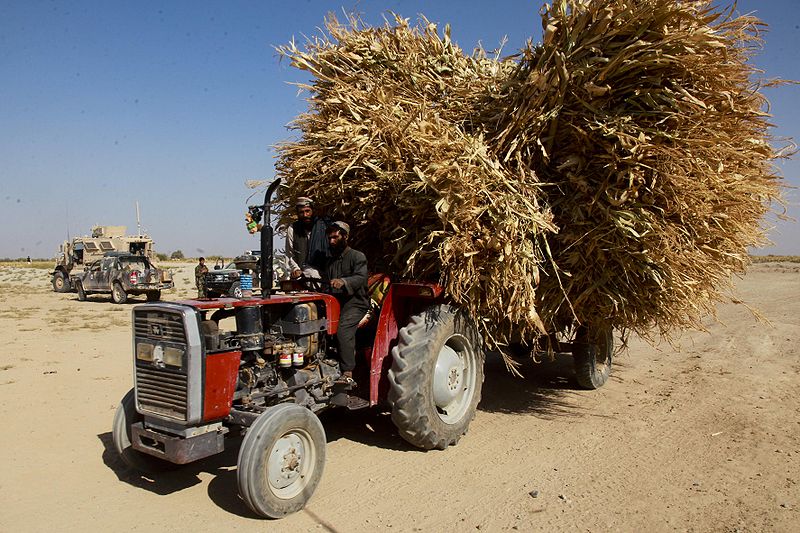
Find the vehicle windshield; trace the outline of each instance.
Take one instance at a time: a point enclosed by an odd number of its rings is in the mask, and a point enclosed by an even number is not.
[[[144,257],[140,257],[138,258],[121,258],[120,261],[123,270],[134,270],[143,271],[151,267]]]
[[[236,264],[233,262],[230,263],[223,268],[228,269],[236,270]]]

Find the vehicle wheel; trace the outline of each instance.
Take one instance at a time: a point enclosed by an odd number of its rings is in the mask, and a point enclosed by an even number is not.
[[[62,272],[56,272],[53,276],[53,290],[56,292],[69,292],[69,281],[67,281],[67,276]]]
[[[599,331],[592,331],[581,328],[576,335],[576,339],[573,345],[573,361],[578,385],[586,389],[596,389],[602,386],[609,378],[611,371],[614,348],[613,329],[609,327]]]
[[[148,291],[146,295],[147,301],[159,301],[161,297],[161,293],[160,289],[155,291]]]
[[[77,296],[79,301],[86,301],[87,299],[87,295],[80,281],[76,281],[76,286]]]
[[[404,439],[416,446],[426,449],[442,449],[455,444],[467,430],[480,400],[484,373],[484,354],[480,337],[473,321],[457,308],[446,305],[436,305],[417,315],[412,316],[408,325],[400,329],[398,344],[392,350],[393,363],[389,373],[390,390],[388,398],[392,408],[392,419]]]
[[[243,296],[242,290],[239,282],[236,282],[231,285],[231,287],[228,292],[228,296],[235,298],[242,298]]]
[[[132,448],[130,425],[139,422],[144,418],[135,410],[135,394],[132,388],[122,399],[115,413],[112,429],[112,439],[116,450],[125,464],[134,469],[148,473],[154,473],[176,469],[180,466],[146,454]]]
[[[111,295],[112,301],[117,304],[124,304],[127,300],[128,295],[127,294],[122,286],[119,282],[114,282],[112,286],[112,290]]]
[[[239,451],[237,474],[240,495],[254,512],[264,517],[278,518],[302,509],[313,494],[321,478],[324,469],[326,439],[324,429],[317,416],[308,409],[295,404],[280,404],[268,409],[248,429]]]

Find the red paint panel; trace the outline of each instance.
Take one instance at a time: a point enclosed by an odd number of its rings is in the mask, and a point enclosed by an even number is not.
[[[241,351],[233,351],[208,355],[205,360],[205,378],[203,418],[206,422],[220,419],[228,415],[230,411],[237,381],[241,355]]]
[[[389,353],[390,348],[392,344],[396,339],[398,334],[398,328],[394,306],[394,289],[391,284],[383,300],[374,342],[370,367],[370,405],[377,405],[379,398],[379,384],[383,374],[383,363],[384,359]]]

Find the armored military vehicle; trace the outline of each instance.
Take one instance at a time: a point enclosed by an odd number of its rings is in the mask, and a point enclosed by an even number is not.
[[[76,267],[82,267],[102,258],[108,252],[123,252],[131,254],[144,256],[150,260],[154,260],[153,241],[148,235],[125,236],[126,226],[93,226],[91,230],[91,236],[76,237],[69,241],[65,241],[60,245],[52,275],[52,283],[54,292],[70,292],[76,290],[70,281],[70,273]]]

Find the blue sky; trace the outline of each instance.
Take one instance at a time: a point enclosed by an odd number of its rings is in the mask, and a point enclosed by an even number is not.
[[[277,57],[273,47],[317,33],[327,12],[359,11],[368,23],[379,24],[388,10],[415,20],[420,12],[433,22],[451,24],[453,39],[468,52],[479,42],[487,49],[495,49],[506,36],[505,53],[520,49],[527,38],[540,39],[539,1],[288,1],[54,2],[0,0],[0,257],[52,257],[67,235],[87,234],[93,224],[127,225],[130,231],[136,228],[135,200],[139,202],[143,227],[155,239],[157,251],[169,253],[180,248],[188,256],[219,254],[230,256],[257,246],[257,239],[245,233],[242,218],[250,191],[243,186],[246,179],[270,179],[274,173],[274,144],[292,136],[285,126],[307,107],[304,98],[290,82],[301,81],[301,74]],[[764,50],[754,61],[768,76],[800,80],[800,0],[739,0],[739,12],[753,12],[770,26]],[[800,138],[800,85],[768,90],[776,135]],[[770,236],[776,245],[757,253],[800,254],[800,234],[797,223],[780,223]],[[789,184],[800,187],[800,166],[796,157],[782,165]],[[800,218],[798,190],[789,191],[790,214]]]

